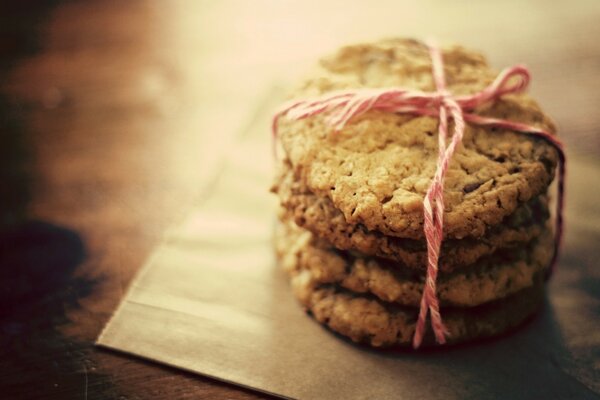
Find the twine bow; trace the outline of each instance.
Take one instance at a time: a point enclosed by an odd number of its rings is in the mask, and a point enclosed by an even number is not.
[[[273,116],[272,133],[276,140],[279,117],[285,116],[293,120],[300,120],[319,114],[327,114],[326,121],[337,133],[353,118],[370,110],[435,117],[439,118],[438,133],[439,150],[436,170],[423,201],[424,217],[424,233],[427,245],[427,271],[420,304],[419,314],[413,338],[413,348],[419,348],[426,330],[427,316],[430,312],[431,325],[437,342],[441,344],[445,343],[448,332],[442,321],[436,290],[436,284],[441,244],[443,239],[444,181],[450,160],[463,137],[466,121],[477,125],[501,128],[539,137],[545,140],[557,150],[559,155],[558,184],[555,236],[555,249],[549,272],[553,270],[556,263],[562,238],[566,158],[562,142],[552,134],[540,128],[517,122],[478,115],[474,110],[505,95],[524,92],[529,85],[530,74],[526,66],[518,65],[504,69],[491,84],[480,92],[468,95],[454,96],[447,90],[441,50],[436,45],[428,44],[436,91],[428,92],[403,88],[354,89],[329,93],[314,99],[299,99],[285,105]],[[454,120],[454,131],[448,145],[448,118]]]

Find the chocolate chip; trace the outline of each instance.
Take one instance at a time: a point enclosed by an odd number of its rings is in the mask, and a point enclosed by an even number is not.
[[[555,163],[549,159],[545,157],[542,157],[540,161],[542,162],[546,170],[546,171],[551,172]]]
[[[472,192],[481,186],[482,182],[475,182],[477,183],[473,183],[465,185],[463,189],[464,193],[468,193]]]

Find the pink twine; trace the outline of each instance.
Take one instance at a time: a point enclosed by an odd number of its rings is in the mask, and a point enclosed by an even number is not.
[[[443,195],[444,179],[451,159],[464,134],[465,121],[478,125],[497,127],[543,138],[557,150],[559,155],[558,186],[554,255],[549,270],[551,274],[557,261],[563,233],[563,219],[566,158],[563,145],[559,139],[547,131],[522,123],[478,115],[471,112],[486,103],[491,102],[507,94],[520,93],[527,89],[531,75],[525,66],[519,65],[504,69],[490,85],[478,93],[454,97],[446,90],[442,53],[436,45],[428,44],[431,59],[436,91],[431,93],[401,88],[367,89],[355,89],[330,93],[314,99],[300,99],[284,105],[273,117],[272,132],[276,140],[278,120],[283,114],[294,121],[328,112],[327,122],[337,133],[353,118],[370,110],[439,117],[438,137],[439,151],[436,171],[423,200],[424,216],[424,229],[428,256],[426,278],[421,300],[419,314],[413,338],[413,348],[419,348],[426,330],[425,323],[430,312],[431,325],[437,342],[441,344],[445,343],[448,332],[441,318],[436,290],[439,257],[443,234],[444,199]],[[448,135],[448,116],[454,120],[454,131],[449,145],[446,144]]]

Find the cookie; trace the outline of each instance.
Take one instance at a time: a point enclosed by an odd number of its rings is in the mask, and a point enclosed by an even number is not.
[[[435,171],[438,151],[437,119],[376,111],[372,110],[352,120],[339,132],[333,133],[323,114],[296,121],[281,117],[277,135],[296,175],[315,196],[330,199],[334,207],[341,211],[347,224],[362,225],[369,231],[380,231],[384,235],[423,240],[423,198]],[[500,223],[521,205],[545,192],[553,178],[558,159],[557,151],[543,140],[526,134],[468,124],[462,141],[450,163],[444,186],[445,200],[444,235],[446,239],[483,236],[489,227]],[[306,81],[291,97],[304,98],[346,88],[375,88],[397,86],[426,91],[434,90],[429,52],[422,43],[411,40],[387,40],[371,44],[349,46],[322,60],[314,78]],[[449,91],[455,95],[468,94],[480,91],[494,80],[496,73],[480,54],[456,46],[443,49],[445,73]],[[529,96],[522,94],[504,96],[491,104],[476,110],[477,114],[502,118],[535,126],[554,133],[554,125]]]
[[[331,200],[325,196],[321,198],[309,192],[305,186],[295,180],[290,169],[284,166],[280,177],[274,187],[284,208],[285,219],[290,219],[314,233],[319,238],[327,241],[342,250],[355,250],[368,255],[372,255],[398,261],[411,268],[420,269],[425,268],[427,256],[426,245],[423,240],[405,239],[386,235],[376,231],[368,231],[363,224],[352,225],[347,223],[342,212],[335,208]],[[484,236],[477,239],[467,238],[461,240],[451,239],[443,242],[440,261],[441,271],[448,271],[473,264],[482,257],[491,254],[499,249],[505,249],[518,246],[529,241],[538,236],[545,230],[545,223],[549,217],[548,202],[546,196],[539,196],[519,206],[519,207],[499,224],[488,228]]]
[[[369,293],[384,301],[415,307],[419,306],[423,289],[423,274],[407,273],[403,266],[385,260],[337,251],[329,245],[318,240],[309,232],[296,226],[292,221],[281,225],[276,240],[276,249],[282,267],[292,275],[308,271],[314,285],[333,284],[357,293]],[[521,246],[517,251],[501,252],[484,258],[469,270],[452,273],[440,274],[437,281],[438,297],[442,305],[471,307],[506,297],[542,281],[554,251],[552,234],[548,231],[539,238]]]
[[[291,278],[291,284],[295,295],[308,312],[312,314],[317,321],[333,331],[349,338],[355,342],[364,343],[377,347],[402,346],[410,346],[416,323],[418,309],[403,307],[382,302],[368,295],[359,295],[337,287],[325,285],[315,286],[308,270],[304,270]],[[543,284],[539,283],[502,300],[471,308],[448,308],[443,310],[444,322],[449,332],[447,344],[465,342],[499,335],[521,324],[537,310],[543,301]],[[431,346],[436,343],[429,330],[424,339],[423,346]]]

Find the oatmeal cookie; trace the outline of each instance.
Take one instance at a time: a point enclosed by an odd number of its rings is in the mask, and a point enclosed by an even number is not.
[[[355,342],[365,343],[375,347],[410,346],[415,329],[418,309],[398,306],[380,301],[368,295],[358,294],[330,285],[314,285],[308,270],[293,276],[291,282],[294,293],[303,306],[320,323]],[[471,308],[448,308],[443,311],[444,322],[449,331],[448,344],[463,342],[500,335],[521,324],[539,308],[543,300],[543,284],[539,283],[502,300]],[[429,328],[424,338],[423,346],[434,346],[435,341]]]
[[[362,224],[368,231],[379,231],[386,235],[414,239],[423,239],[423,214],[422,201],[435,170],[438,150],[437,133],[438,120],[434,118],[381,112],[372,110],[354,119],[339,132],[333,133],[331,127],[325,123],[326,115],[318,115],[294,122],[282,116],[279,121],[279,139],[294,172],[310,191],[317,196],[330,199],[334,207],[342,212],[346,222],[353,225]],[[500,223],[521,205],[545,192],[553,178],[558,159],[557,151],[542,139],[516,132],[467,124],[462,142],[450,163],[445,182],[445,211],[444,234],[446,238],[482,237],[489,227]],[[434,90],[429,52],[423,44],[413,40],[395,39],[369,44],[349,46],[322,60],[314,78],[307,80],[291,97],[304,98],[346,88],[376,88],[397,86],[426,91]],[[442,48],[448,90],[455,95],[476,93],[493,81],[497,74],[479,54],[458,46]],[[493,103],[479,108],[475,113],[533,125],[554,133],[554,125],[529,96],[522,94],[504,96]]]
[[[368,293],[385,302],[392,302],[407,306],[419,307],[424,285],[424,274],[416,274],[412,271],[407,271],[402,265],[377,258],[341,252],[316,239],[311,233],[288,222],[280,226],[276,240],[276,249],[281,266],[291,275],[301,274],[307,270],[314,285],[333,284],[356,293]],[[552,235],[548,230],[542,237],[522,245],[519,249],[508,252],[502,252],[484,258],[471,268],[451,273],[440,273],[437,281],[438,297],[442,306],[473,307],[509,296],[542,281],[554,251]]]
[[[283,218],[291,220],[314,233],[317,237],[326,241],[341,250],[355,250],[362,253],[398,261],[411,268],[424,269],[427,261],[426,241],[422,240],[400,238],[383,234],[377,231],[369,231],[363,224],[348,224],[342,212],[335,208],[328,197],[319,197],[309,192],[304,185],[294,180],[290,168],[283,168],[283,172],[274,189],[278,192],[283,210]],[[542,195],[520,205],[511,215],[506,217],[497,225],[488,228],[484,235],[479,238],[449,239],[442,243],[440,262],[440,270],[447,271],[471,265],[481,258],[498,250],[518,247],[543,233],[546,229],[545,224],[549,217],[547,196]]]

